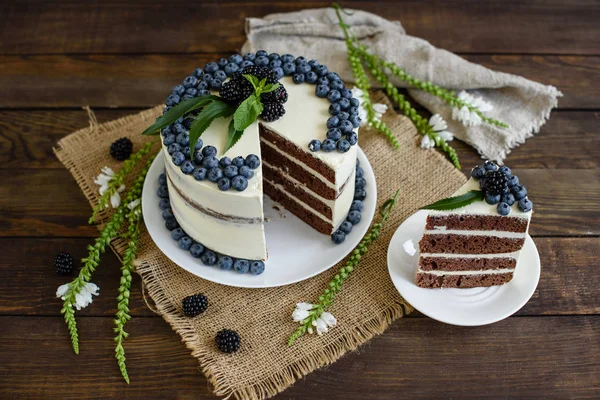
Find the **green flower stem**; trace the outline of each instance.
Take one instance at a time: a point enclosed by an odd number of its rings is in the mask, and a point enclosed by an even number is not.
[[[124,183],[126,176],[130,173],[140,160],[146,156],[151,151],[153,146],[158,141],[154,140],[145,144],[140,150],[130,156],[130,158],[124,161],[123,166],[115,174],[108,184],[108,188],[104,194],[100,198],[97,205],[93,208],[92,215],[88,221],[89,224],[93,224],[98,213],[109,206],[111,196],[118,191],[119,187]]]
[[[370,245],[380,236],[380,232],[397,200],[400,191],[398,189],[393,198],[387,200],[383,205],[380,211],[381,218],[379,222],[374,224],[369,231],[353,251],[345,264],[334,277],[322,294],[318,299],[319,301],[309,312],[309,316],[305,319],[288,340],[288,346],[291,346],[295,341],[306,333],[313,326],[313,322],[320,318],[327,307],[333,303],[336,294],[340,292],[344,281],[346,280],[359,264],[361,259],[367,252]]]

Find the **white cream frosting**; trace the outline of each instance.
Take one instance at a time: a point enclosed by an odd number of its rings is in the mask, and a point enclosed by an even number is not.
[[[419,257],[426,258],[475,258],[489,258],[487,259],[496,258],[509,258],[518,259],[520,253],[520,249],[519,251],[507,253],[482,254],[465,254],[443,253],[421,253]]]
[[[481,275],[485,275],[492,274],[490,275],[499,274],[514,273],[515,269],[505,269],[483,270],[459,271],[446,271],[436,270],[426,271],[419,269],[416,273],[429,274],[438,276],[449,275],[469,275],[474,276]]]
[[[425,230],[423,234],[430,235],[453,235],[476,236],[484,236],[504,238],[525,238],[526,233],[518,232],[499,231],[489,230],[459,230],[437,229],[432,230]]]

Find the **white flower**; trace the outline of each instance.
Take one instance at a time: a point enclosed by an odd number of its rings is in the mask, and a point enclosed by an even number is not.
[[[141,198],[140,200],[139,198],[131,202],[126,206],[131,210],[135,209],[141,202]]]
[[[414,256],[416,253],[416,249],[413,241],[411,240],[413,239],[410,239],[403,243],[403,247],[404,251],[410,255],[410,256]]]
[[[427,135],[424,135],[421,140],[421,142],[420,147],[423,149],[430,149],[434,147],[435,146],[435,142]]]
[[[315,320],[312,324],[316,328],[318,336],[328,332],[328,328],[336,325],[337,321],[332,314],[327,312],[323,312],[319,318]]]
[[[440,131],[442,132],[437,132],[438,136],[447,142],[451,141],[455,138],[454,137],[452,133],[448,131]]]
[[[351,90],[353,96],[359,100],[358,115],[361,120],[360,126],[364,126],[368,124],[368,114],[366,110],[362,105],[365,100],[365,93],[360,89],[354,86]],[[387,110],[388,106],[382,103],[377,103],[372,105],[373,111],[375,112],[374,119],[380,120]]]
[[[99,296],[99,287],[93,283],[90,282],[85,284],[80,293],[76,294],[76,301],[75,306],[77,310],[81,310],[91,304],[93,300],[93,296]],[[65,301],[65,296],[69,290],[69,284],[65,284],[58,287],[56,294],[57,297]]]
[[[445,120],[438,114],[434,114],[429,120],[429,124],[439,137],[446,141],[452,141],[454,137],[452,133],[446,130],[447,128],[447,124]],[[429,142],[426,144],[429,145]],[[429,148],[431,147],[426,147]]]
[[[104,195],[109,188],[109,183],[114,177],[114,171],[110,167],[104,166],[101,171],[102,171],[94,181],[99,187],[99,191],[100,195]],[[110,200],[111,206],[114,208],[119,207],[121,199],[119,194],[125,190],[125,185],[121,185],[116,192],[111,195]]]
[[[469,111],[468,107],[464,106],[460,108],[454,107],[452,111],[452,119],[461,121],[466,126],[474,126],[479,125],[482,121],[481,117],[477,113]],[[492,110],[493,108],[492,104],[483,100],[483,98],[474,96],[463,90],[459,93],[458,98],[470,106],[476,108],[481,112],[487,112]]]
[[[292,315],[294,322],[301,322],[309,316],[309,311],[313,308],[313,304],[307,303],[297,303]]]

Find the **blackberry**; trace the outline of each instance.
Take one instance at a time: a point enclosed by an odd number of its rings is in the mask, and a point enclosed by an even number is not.
[[[285,114],[285,110],[282,104],[274,102],[272,103],[268,103],[264,104],[264,109],[261,115],[262,119],[267,122],[271,122],[276,120],[280,118]]]
[[[59,275],[66,275],[71,273],[73,268],[73,259],[71,255],[62,251],[61,253],[57,254],[54,260],[54,264],[56,268],[56,273]]]
[[[263,66],[259,66],[253,65],[255,66],[249,66],[241,70],[241,75],[252,75],[256,77],[260,80],[267,78],[266,81],[268,83],[277,83],[276,75],[271,68]],[[239,75],[235,72],[232,76],[232,78],[235,78]],[[244,80],[246,79],[240,76]]]
[[[261,99],[263,103],[270,103],[274,102],[283,103],[287,102],[288,98],[288,94],[286,90],[283,86],[281,86],[274,91],[261,94]]]
[[[508,191],[508,177],[503,173],[499,171],[488,171],[485,178],[485,189],[487,194],[494,195],[502,195]]]
[[[207,297],[203,294],[198,294],[185,297],[182,301],[182,306],[184,315],[188,317],[194,317],[206,311],[208,305],[208,301]]]
[[[241,339],[238,333],[232,330],[225,329],[218,332],[215,338],[215,342],[218,349],[223,352],[228,353],[232,353],[238,351],[240,347]]]
[[[123,161],[130,157],[132,153],[133,148],[133,144],[129,138],[124,137],[117,140],[111,144],[110,149],[110,155],[115,159],[119,161]]]
[[[242,79],[232,79],[222,85],[219,93],[222,98],[228,102],[233,103],[240,103],[253,93],[253,89],[250,83],[244,77],[239,77]]]

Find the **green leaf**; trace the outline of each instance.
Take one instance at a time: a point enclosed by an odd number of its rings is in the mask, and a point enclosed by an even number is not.
[[[244,74],[243,76],[251,83],[255,91],[257,90],[260,84],[258,78],[252,75],[248,74]]]
[[[264,107],[256,95],[251,95],[239,105],[237,109],[234,114],[234,124],[235,130],[239,131],[243,131],[250,125],[254,122],[263,111]]]
[[[451,210],[463,207],[468,205],[476,201],[481,201],[484,199],[483,192],[479,190],[472,190],[462,195],[448,198],[447,198],[423,207],[421,209],[436,210]]]
[[[243,135],[243,131],[239,131],[235,129],[234,124],[234,120],[232,119],[229,125],[228,130],[228,138],[225,147],[224,153],[226,152],[236,144],[242,136]]]
[[[264,87],[261,92],[262,93],[266,93],[271,92],[279,88],[280,86],[279,82],[274,84],[269,84]]]
[[[190,149],[194,149],[198,139],[210,125],[214,119],[218,118],[231,116],[235,111],[235,107],[224,102],[220,100],[213,100],[207,105],[204,108],[196,117],[189,130],[190,142]]]
[[[145,130],[142,134],[145,135],[155,135],[159,134],[160,130],[166,127],[174,122],[185,114],[193,110],[204,106],[214,99],[221,99],[216,96],[209,95],[207,96],[202,96],[186,100],[173,107],[163,115],[158,118],[156,122]]]

